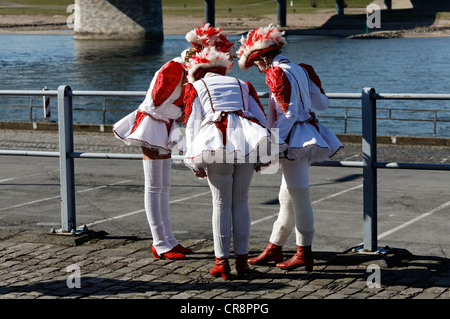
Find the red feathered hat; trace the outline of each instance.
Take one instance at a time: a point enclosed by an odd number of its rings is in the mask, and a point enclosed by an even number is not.
[[[188,81],[192,83],[201,78],[208,72],[213,72],[218,73],[224,75],[229,72],[233,65],[233,63],[229,53],[227,52],[222,52],[218,51],[215,47],[205,47],[202,51],[195,54],[189,61],[186,65],[188,72]]]
[[[239,67],[244,71],[250,68],[253,64],[255,59],[265,53],[274,50],[278,50],[285,46],[287,42],[283,36],[285,31],[282,32],[271,24],[268,25],[270,26],[258,28],[249,32],[246,39],[243,35],[240,41],[241,45],[237,52],[239,59]]]
[[[203,26],[197,28],[191,31],[186,34],[186,40],[192,44],[196,48],[200,51],[206,47],[215,47],[219,52],[228,53],[232,54],[231,51],[234,45],[234,43],[228,41],[227,37],[222,34],[222,29],[218,28],[211,27],[209,23],[207,24],[203,23]]]

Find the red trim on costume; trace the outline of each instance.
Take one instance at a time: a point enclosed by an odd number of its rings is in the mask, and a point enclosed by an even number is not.
[[[157,77],[152,91],[152,95],[153,101],[156,107],[160,106],[174,91],[181,79],[184,74],[184,69],[182,64],[174,61],[170,61],[163,66],[160,70]]]
[[[266,73],[266,81],[271,91],[274,95],[278,104],[279,104],[283,112],[286,113],[288,106],[290,102],[291,92],[291,87],[290,82],[283,70],[279,67],[273,67],[268,69]]]
[[[185,90],[184,99],[184,107],[185,117],[184,122],[186,126],[192,111],[192,106],[195,99],[198,95],[198,94],[192,83],[188,83],[186,86]]]
[[[138,109],[136,116],[135,123],[134,121],[133,127],[130,133],[130,134],[134,133],[143,120],[147,115],[147,114],[139,110]]]
[[[202,127],[210,123],[214,123],[216,126],[220,131],[222,135],[223,144],[225,147],[226,143],[226,133],[228,126],[228,115],[231,113],[235,114],[249,121],[259,125],[264,128],[267,128],[259,122],[259,120],[253,117],[246,117],[243,111],[241,110],[237,110],[239,111],[223,111],[221,112],[221,116],[219,120],[205,123]]]
[[[265,116],[265,112],[263,107],[258,96],[257,92],[251,83],[247,81],[245,81],[249,88],[249,93],[257,103],[262,111]]]
[[[216,127],[220,130],[222,134],[222,139],[224,147],[226,144],[226,132],[228,124],[228,118],[227,113],[223,113],[221,114],[221,118],[220,120],[215,122]]]
[[[135,132],[146,116],[148,116],[152,118],[152,119],[156,121],[163,122],[166,126],[168,133],[170,133],[170,129],[173,122],[173,119],[168,119],[168,121],[163,120],[159,119],[155,119],[154,117],[149,114],[139,110],[137,110],[135,121],[134,121],[132,129],[129,134],[131,135],[131,134]]]
[[[319,78],[314,69],[311,65],[306,65],[308,64],[300,63],[302,64],[298,64],[306,70],[311,80],[317,85],[321,92],[321,93],[325,95],[325,92],[322,87],[320,78]]]

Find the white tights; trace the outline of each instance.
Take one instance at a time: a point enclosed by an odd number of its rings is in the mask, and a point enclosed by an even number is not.
[[[309,184],[309,168],[310,164],[308,160],[296,161],[280,160],[282,171],[282,181],[279,193],[280,208],[278,217],[273,226],[270,242],[283,247],[295,225],[296,241],[297,246],[309,246],[313,243],[314,229],[314,217],[310,199]]]
[[[248,194],[254,170],[254,164],[236,164],[215,163],[207,165],[208,182],[211,190],[213,207],[212,222],[215,256],[219,258],[229,258],[231,239],[233,235],[233,246],[235,255],[244,255],[248,253],[250,232],[250,213],[248,203]]]
[[[153,245],[159,255],[169,251],[179,243],[173,235],[169,211],[169,198],[171,163],[171,158],[166,159],[150,160],[143,160],[144,175],[145,179],[144,201],[147,219],[151,230],[153,241]]]

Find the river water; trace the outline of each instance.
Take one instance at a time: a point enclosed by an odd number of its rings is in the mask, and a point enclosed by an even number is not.
[[[180,54],[188,45],[183,36],[166,35],[163,42],[104,41],[74,40],[72,36],[60,35],[0,35],[0,90],[34,90],[43,88],[56,89],[63,84],[68,85],[74,90],[123,90],[146,91],[155,71],[167,61]],[[371,86],[381,93],[450,93],[450,38],[414,38],[353,40],[336,37],[308,36],[287,36],[288,45],[282,52],[294,62],[312,64],[322,80],[325,91],[332,93],[360,93],[363,87]],[[379,121],[378,134],[393,135],[433,136],[433,122]],[[437,109],[450,111],[450,101],[377,101],[378,108],[390,108],[414,110],[422,109],[431,110]],[[344,109],[332,109],[318,113],[320,120],[338,133],[361,133],[360,119],[349,119],[345,130],[343,120],[325,117],[329,115],[343,116]],[[259,93],[268,91],[263,75],[253,68],[246,72],[240,71],[236,60],[231,75],[250,81]],[[122,112],[106,112],[105,123],[112,124],[139,105],[139,98],[134,100],[107,102],[108,108],[126,109]],[[0,121],[29,121],[29,110],[23,108],[18,110],[0,107]],[[74,118],[75,123],[98,123],[103,120],[100,112],[75,111]],[[434,119],[434,112],[413,112],[391,113],[395,117],[418,119]],[[332,100],[330,105],[360,108],[360,101],[342,100]],[[450,137],[450,123],[438,123],[436,135]],[[33,120],[43,120],[42,111],[37,109],[32,115]],[[438,112],[438,119],[450,120],[450,112]],[[360,116],[360,109],[348,110],[348,116]],[[11,104],[10,100],[0,97],[0,105]],[[103,104],[84,100],[83,106]],[[387,117],[387,111],[379,110],[379,117]],[[25,100],[13,100],[17,104],[30,104]],[[240,40],[238,36],[229,36],[232,41]],[[56,120],[56,109],[49,120]],[[51,105],[55,108],[56,102],[52,100]],[[36,105],[42,105],[40,101],[35,101]]]

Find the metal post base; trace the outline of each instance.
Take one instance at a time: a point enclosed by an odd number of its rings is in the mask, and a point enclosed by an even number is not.
[[[364,245],[360,245],[352,249],[352,252],[359,253],[357,254],[374,255],[383,255],[389,252],[392,249],[388,246],[382,247],[377,247],[377,250],[373,251],[372,251],[365,249],[364,250]]]
[[[63,228],[59,229],[52,228],[49,233],[55,235],[74,236],[79,236],[85,234],[90,231],[89,230],[88,228],[85,224],[82,229],[73,229],[69,232],[62,229]]]

